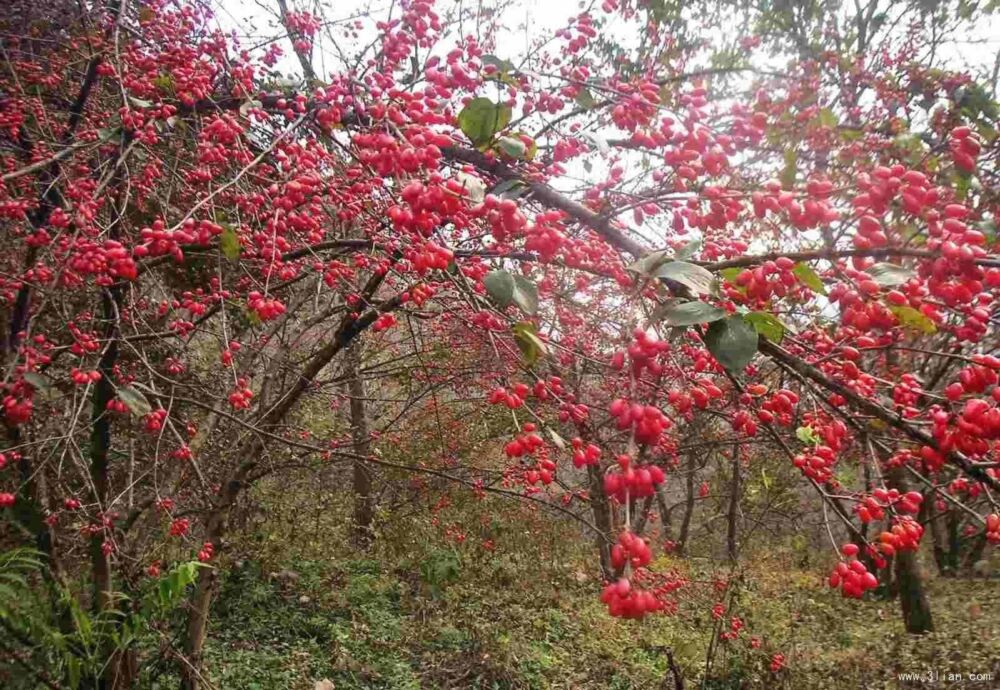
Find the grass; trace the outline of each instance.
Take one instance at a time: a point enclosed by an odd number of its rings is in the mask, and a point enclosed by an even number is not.
[[[596,583],[574,575],[582,564],[523,567],[512,577],[510,562],[503,556],[482,557],[453,551],[390,567],[378,559],[335,561],[302,560],[285,565],[298,576],[290,580],[270,577],[259,564],[247,563],[230,575],[216,604],[207,655],[211,675],[220,688],[313,688],[315,681],[328,677],[338,690],[436,688],[531,689],[659,689],[669,671],[664,649],[672,649],[689,688],[849,688],[923,687],[898,683],[897,673],[933,670],[1000,674],[996,643],[1000,638],[1000,589],[995,580],[930,579],[929,589],[937,631],[919,639],[904,634],[896,600],[844,601],[823,586],[819,571],[781,571],[782,558],[751,558],[731,614],[739,615],[748,626],[737,641],[718,645],[709,674],[705,676],[705,652],[714,633],[711,606],[719,596],[710,585],[694,585],[676,616],[657,616],[641,622],[611,620],[597,598]],[[775,650],[785,654],[788,668],[775,675],[767,667]],[[702,577],[695,563],[660,563],[685,568],[694,580]],[[1000,683],[952,684],[942,680],[941,687],[996,687]],[[749,636],[762,637],[761,649],[750,649]]]

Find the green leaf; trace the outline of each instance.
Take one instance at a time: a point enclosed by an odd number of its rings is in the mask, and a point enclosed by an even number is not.
[[[512,297],[515,304],[527,315],[532,316],[536,314],[538,309],[538,300],[537,287],[530,281],[526,278],[520,275],[514,275],[514,288]]]
[[[900,285],[905,283],[916,275],[912,269],[883,261],[882,263],[877,263],[866,269],[866,272],[870,274],[875,282],[884,287],[890,287]]]
[[[738,276],[742,273],[743,269],[738,267],[732,267],[723,269],[719,272],[721,277],[725,280],[731,283],[735,283]]]
[[[472,100],[464,107],[458,117],[458,123],[461,129],[475,146],[486,146],[493,138],[495,134],[503,129],[510,121],[513,112],[509,106],[495,103],[483,96]]]
[[[223,226],[223,230],[220,236],[220,248],[225,258],[231,261],[238,261],[241,251],[241,245],[239,237],[234,228],[227,224]]]
[[[628,266],[628,270],[638,273],[645,276],[652,276],[655,270],[664,264],[672,260],[672,256],[670,250],[662,250],[651,252]]]
[[[675,252],[675,259],[680,260],[686,260],[692,258],[703,247],[703,242],[701,238],[697,238],[685,244],[685,245]]]
[[[526,364],[530,367],[542,356],[547,353],[547,348],[545,344],[537,335],[537,328],[534,323],[527,321],[522,321],[513,325],[512,329],[515,341],[522,353]]]
[[[715,293],[717,285],[714,275],[706,269],[700,266],[683,261],[671,261],[660,266],[652,273],[657,277],[672,280],[687,287],[695,294],[708,295]]]
[[[780,181],[783,189],[788,190],[792,189],[795,185],[797,170],[797,150],[793,148],[787,148],[783,154],[784,166],[780,174]]]
[[[716,359],[724,368],[733,373],[740,373],[752,359],[757,350],[758,340],[757,331],[739,315],[733,315],[725,319],[712,323],[707,330],[703,339],[707,348]]]
[[[787,329],[784,323],[775,316],[769,312],[763,311],[756,311],[743,315],[744,320],[752,326],[760,336],[762,336],[775,343],[780,344]]]
[[[792,272],[800,281],[814,292],[822,295],[826,295],[826,290],[824,285],[818,274],[806,263],[800,262],[795,265]]]
[[[580,90],[580,91],[575,99],[578,105],[583,108],[589,110],[595,107],[597,103],[590,90],[585,87]]]
[[[839,119],[832,109],[828,108],[821,108],[817,120],[822,127],[835,128],[839,123]]]
[[[496,196],[505,198],[516,199],[523,195],[529,191],[529,187],[519,179],[508,179],[500,182],[491,189],[490,193]]]
[[[538,304],[537,287],[527,279],[519,275],[513,275],[509,272],[504,270],[493,270],[484,277],[483,282],[488,294],[499,307],[505,308],[511,304],[516,304],[526,315],[533,315],[537,312]]]
[[[142,392],[132,385],[117,388],[117,396],[124,403],[131,413],[140,416],[144,416],[148,414],[152,411],[152,406]]]
[[[58,392],[47,377],[37,372],[24,372],[23,379],[33,387],[37,391],[48,397],[52,396]]]
[[[813,428],[808,426],[801,426],[796,429],[796,436],[802,443],[806,444],[819,445],[823,440],[818,436]]]
[[[515,73],[517,70],[514,64],[507,60],[502,59],[493,54],[489,54],[481,56],[481,61],[484,67],[492,65],[496,67],[496,71],[484,78],[489,81],[499,81],[505,83],[512,83],[515,81],[510,77],[511,73]]]
[[[937,332],[937,328],[933,320],[920,311],[912,307],[904,305],[887,305],[889,309],[897,318],[902,326],[914,330],[930,335]]]
[[[484,277],[483,282],[485,288],[488,294],[499,307],[504,308],[508,306],[512,303],[515,286],[514,278],[508,271],[502,270],[493,270]]]
[[[679,303],[668,303],[660,306],[653,312],[653,320],[661,321],[670,326],[688,326],[698,324],[715,322],[727,316],[727,311],[703,301],[690,301]]]
[[[513,159],[527,159],[527,146],[519,138],[503,136],[497,140],[497,148],[504,154]]]

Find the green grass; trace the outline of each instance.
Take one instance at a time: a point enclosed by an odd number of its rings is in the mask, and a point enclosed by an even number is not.
[[[269,579],[261,567],[250,563],[229,576],[215,607],[207,658],[212,678],[223,688],[312,688],[314,681],[328,677],[338,689],[482,688],[487,689],[658,689],[669,671],[663,648],[672,648],[689,687],[722,688],[897,688],[896,672],[955,669],[1000,674],[994,645],[1000,637],[1000,611],[996,581],[933,578],[928,584],[938,631],[919,639],[904,634],[896,600],[845,601],[822,585],[821,571],[778,573],[780,559],[760,560],[747,572],[733,612],[747,621],[746,631],[737,642],[720,645],[705,679],[705,652],[713,633],[710,609],[717,595],[709,586],[692,586],[691,598],[675,616],[657,616],[641,622],[611,620],[598,600],[596,583],[569,576],[573,569],[553,567],[524,571],[511,582],[502,556],[494,563],[460,557],[444,582],[426,582],[437,570],[419,566],[420,559],[388,568],[376,558],[358,561],[300,561],[285,565],[300,575],[292,582]],[[788,668],[776,676],[767,667],[774,650],[786,655]],[[762,637],[761,650],[750,649],[749,635]],[[692,578],[700,575],[692,565],[673,562],[673,566],[690,567]],[[410,578],[410,565],[423,579]]]

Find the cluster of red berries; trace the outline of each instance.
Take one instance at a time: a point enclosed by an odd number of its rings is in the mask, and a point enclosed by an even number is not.
[[[235,409],[249,409],[253,395],[248,381],[244,376],[237,379],[235,390],[229,395],[228,399],[231,406]]]
[[[783,297],[799,284],[799,279],[793,271],[796,265],[794,261],[786,257],[779,257],[779,259],[766,261],[754,269],[745,269],[738,274],[732,282],[733,287],[727,288],[727,294],[736,301],[743,302],[748,298],[757,302],[767,301],[774,296]]]
[[[487,399],[489,404],[503,404],[510,409],[518,409],[523,405],[524,401],[530,394],[532,390],[526,383],[517,383],[512,386],[510,392],[506,388],[500,387],[492,390]]]
[[[248,307],[253,312],[263,321],[274,319],[282,315],[286,309],[285,305],[279,300],[266,297],[257,291],[253,291],[248,294]]]
[[[574,437],[571,442],[573,449],[572,461],[574,466],[579,469],[589,465],[598,465],[601,454],[601,450],[597,445],[590,443],[585,445],[583,440],[578,437]]]
[[[101,373],[95,370],[91,371],[84,371],[77,368],[73,368],[70,373],[71,380],[77,385],[87,385],[96,382],[101,379]]]
[[[641,619],[647,614],[662,610],[665,606],[651,591],[632,587],[632,583],[628,579],[623,577],[612,583],[605,585],[601,595],[601,601],[607,605],[609,616],[633,619]]]
[[[6,395],[3,399],[3,410],[5,422],[10,426],[17,426],[28,422],[31,418],[33,410],[33,404],[31,398],[19,398],[12,395]]]
[[[627,530],[620,534],[617,543],[611,547],[611,563],[613,568],[620,571],[628,564],[635,569],[643,567],[650,563],[652,554],[647,541]]]
[[[200,562],[208,562],[214,557],[214,547],[211,542],[205,541],[197,557]]]
[[[404,255],[412,264],[415,271],[422,276],[430,270],[446,270],[454,258],[452,250],[444,248],[433,242],[426,242],[419,249],[409,249]]]
[[[146,415],[144,422],[144,428],[149,433],[158,433],[162,428],[167,416],[167,411],[163,409],[157,409]]]
[[[512,458],[516,458],[533,453],[544,445],[543,439],[535,432],[536,426],[532,423],[527,423],[523,426],[524,434],[508,442],[504,447],[504,451],[507,456]]]
[[[7,508],[13,506],[15,502],[16,498],[15,494],[6,492],[2,492],[4,493],[0,493],[0,509]]]
[[[678,413],[687,413],[692,409],[692,405],[702,409],[707,409],[711,400],[720,398],[724,395],[722,390],[706,377],[702,377],[692,382],[691,386],[685,390],[671,390],[668,394],[668,402]]]
[[[794,410],[799,401],[799,396],[793,391],[786,389],[780,389],[768,398],[761,405],[756,415],[761,422],[768,423],[775,422],[786,426],[791,423]],[[750,405],[753,400],[746,400],[741,394],[739,402],[743,405]],[[754,395],[764,395],[766,392]]]
[[[958,168],[966,172],[971,173],[975,171],[977,159],[981,150],[982,145],[977,134],[968,126],[958,126],[951,131],[948,143],[953,161]]]
[[[849,543],[842,546],[841,553],[852,560],[839,562],[829,577],[828,582],[829,586],[835,589],[840,587],[842,596],[849,598],[861,598],[865,591],[878,587],[878,580],[867,568],[864,563],[856,559],[859,549],[856,544]]]
[[[637,403],[630,403],[621,397],[613,401],[609,408],[610,414],[617,419],[616,425],[619,430],[632,429],[635,441],[640,444],[647,445],[655,445],[659,442],[663,432],[671,427],[671,423],[661,410],[652,405],[641,405]]]
[[[885,556],[892,556],[899,551],[913,551],[918,548],[924,529],[913,517],[905,516],[896,519],[891,531],[883,531],[879,536],[878,550]]]
[[[178,537],[182,536],[187,533],[190,527],[190,520],[186,518],[178,518],[173,520],[169,529],[169,533],[171,536]]]
[[[985,522],[986,537],[989,542],[995,544],[1000,544],[1000,514],[994,513],[988,515]]]
[[[811,453],[804,453],[796,455],[793,459],[793,465],[799,469],[806,476],[821,484],[825,483],[833,477],[833,469],[836,462],[836,454],[829,446],[819,445],[814,448]]]
[[[732,427],[734,431],[742,433],[749,437],[755,437],[759,427],[750,412],[744,409],[740,409],[734,413],[732,421]],[[764,421],[771,421],[769,420],[761,420]]]
[[[63,505],[65,510],[72,511],[78,510],[81,506],[80,500],[75,498],[70,497],[65,499]]]
[[[775,653],[772,657],[770,664],[770,669],[772,673],[777,673],[785,667],[785,658],[783,654],[779,653]]]
[[[916,514],[919,510],[923,497],[919,492],[912,491],[902,495],[895,489],[887,490],[882,488],[878,488],[873,491],[872,495],[864,498],[855,509],[861,521],[867,523],[883,519],[885,515],[885,508],[891,506],[897,513]]]
[[[380,332],[388,329],[396,325],[397,319],[395,315],[391,313],[386,313],[379,316],[373,323],[372,328],[374,332]]]
[[[85,275],[91,274],[97,276],[95,283],[106,286],[111,285],[115,279],[134,280],[138,274],[138,270],[134,260],[125,247],[120,242],[113,240],[107,240],[100,244],[88,239],[76,241],[67,266],[73,271]]]
[[[121,399],[115,398],[108,401],[105,408],[109,411],[121,414],[127,414],[129,411],[127,405]]]
[[[655,487],[666,479],[662,469],[655,465],[650,465],[633,467],[630,456],[626,454],[618,455],[618,471],[612,470],[604,476],[603,484],[605,492],[608,496],[613,497],[621,503],[625,503],[630,498],[640,498],[652,496],[655,491]]]
[[[670,348],[669,342],[660,340],[654,334],[650,335],[643,328],[636,328],[633,333],[633,341],[625,351],[618,351],[612,357],[610,363],[611,368],[615,370],[624,369],[626,353],[630,362],[632,375],[638,379],[645,369],[655,378],[662,372],[662,367],[657,360],[658,355],[667,352]]]
[[[944,391],[947,398],[952,401],[956,401],[966,394],[976,394],[983,393],[989,388],[995,386],[998,382],[998,370],[1000,370],[1000,359],[992,356],[979,355],[977,365],[964,368],[958,372],[958,380],[948,385]],[[995,399],[1000,395],[995,387],[992,394]]]

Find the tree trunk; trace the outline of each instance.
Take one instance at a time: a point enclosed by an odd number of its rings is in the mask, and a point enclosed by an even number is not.
[[[934,630],[929,601],[927,597],[919,559],[919,551],[901,551],[896,552],[894,568],[896,583],[896,590],[899,596],[905,627],[908,633],[920,634]],[[904,494],[907,490],[906,481],[899,467],[889,473],[887,477],[889,488],[895,488]]]
[[[730,561],[734,563],[738,561],[738,512],[741,489],[741,470],[739,457],[738,446],[734,444],[731,466],[730,492],[727,519],[727,555]]]
[[[600,532],[596,537],[599,552],[601,572],[605,580],[613,580],[616,575],[611,563],[610,549],[612,528],[611,519],[611,512],[607,497],[604,492],[603,477],[600,467],[596,465],[588,465],[588,475],[590,486],[590,501],[594,519],[594,523]]]
[[[697,459],[695,453],[689,452],[685,469],[686,473],[686,489],[685,506],[677,542],[677,554],[683,554],[686,548],[689,535],[690,526],[693,515],[695,504],[695,473],[697,466]]]
[[[947,537],[945,531],[945,520],[948,513],[937,510],[934,492],[928,491],[921,506],[921,513],[926,512],[927,516],[926,521],[929,525],[932,538],[932,550],[935,563],[939,575],[946,576],[954,574],[950,566],[949,557],[947,550]]]
[[[908,633],[915,634],[921,634],[934,630],[933,622],[929,603],[926,593],[919,561],[919,554],[915,551],[899,551],[895,558],[895,569],[896,579],[905,626]]]
[[[360,338],[354,341],[345,354],[350,400],[351,431],[354,455],[360,456],[353,461],[353,510],[352,541],[358,548],[367,549],[373,540],[374,499],[371,469],[367,461],[359,458],[366,458],[370,455],[371,439],[366,408],[366,394],[364,381],[361,374],[362,342]]]

